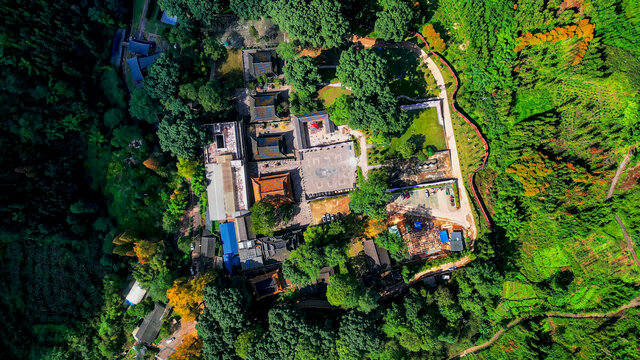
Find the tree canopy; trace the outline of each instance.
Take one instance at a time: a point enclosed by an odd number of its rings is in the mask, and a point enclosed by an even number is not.
[[[383,92],[389,81],[388,74],[387,61],[373,50],[359,50],[353,47],[341,52],[339,64],[336,70],[336,75],[340,80],[343,85],[350,88],[356,96],[370,96]]]
[[[410,4],[407,0],[385,0],[385,8],[381,13],[380,11],[374,27],[376,32],[385,40],[392,40],[398,42],[402,41],[412,26],[415,15],[413,14],[419,9],[415,8],[413,10]]]
[[[318,70],[313,58],[306,56],[290,59],[284,68],[285,77],[288,83],[289,83],[298,91],[310,93],[315,92],[316,87],[321,80]]]
[[[349,24],[341,12],[342,8],[341,3],[336,0],[275,0],[268,3],[268,10],[269,16],[281,29],[289,34],[293,38],[317,48],[322,47],[326,48],[338,46],[345,42],[349,29]]]
[[[202,148],[205,140],[205,133],[201,126],[194,120],[183,116],[166,115],[159,124],[157,135],[161,146],[164,151],[168,151],[176,157],[189,159],[194,157],[198,151]]]
[[[330,304],[348,309],[357,309],[363,312],[367,313],[378,307],[377,303],[378,295],[375,291],[365,288],[363,284],[349,274],[337,274],[330,277],[326,295]]]
[[[365,214],[372,219],[377,220],[381,220],[387,218],[386,207],[392,195],[388,192],[387,175],[385,172],[370,171],[368,179],[358,183],[358,188],[352,191],[349,206],[353,212]]]

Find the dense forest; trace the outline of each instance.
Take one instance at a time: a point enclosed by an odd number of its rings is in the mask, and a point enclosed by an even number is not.
[[[0,73],[0,105],[6,126],[0,137],[2,178],[0,240],[2,309],[6,316],[2,345],[7,359],[113,359],[131,356],[132,331],[157,302],[173,306],[172,320],[196,321],[197,337],[178,350],[173,359],[445,359],[486,341],[512,321],[520,321],[474,358],[503,359],[638,358],[640,323],[637,308],[615,312],[640,294],[640,270],[629,254],[617,216],[630,235],[632,245],[640,246],[640,151],[640,3],[634,0],[449,0],[427,1],[389,0],[202,0],[158,0],[158,7],[179,18],[179,24],[161,32],[169,46],[148,71],[143,88],[129,86],[126,71],[110,63],[111,42],[117,29],[129,29],[134,3],[118,1],[3,1],[0,7]],[[349,45],[351,34],[427,48],[414,34],[420,32],[461,81],[454,102],[478,127],[490,146],[487,166],[477,173],[475,185],[484,205],[491,217],[491,227],[481,224],[471,264],[455,272],[450,281],[437,287],[413,286],[402,297],[384,298],[355,279],[357,268],[347,257],[349,241],[370,236],[361,216],[374,220],[384,219],[389,175],[381,170],[359,179],[350,204],[354,216],[326,225],[306,228],[303,242],[282,265],[284,277],[295,285],[311,284],[326,265],[339,270],[325,290],[330,309],[307,309],[293,305],[306,294],[289,289],[273,301],[258,301],[242,277],[212,273],[189,280],[190,241],[184,212],[207,202],[201,149],[206,137],[202,125],[235,118],[233,78],[209,76],[213,63],[227,59],[230,51],[213,29],[230,13],[245,19],[271,19],[291,40],[276,46],[286,80],[293,88],[287,110],[296,115],[326,108],[335,122],[363,130],[378,145],[405,131],[412,119],[398,109],[405,85],[393,80],[398,77],[426,79],[419,66],[411,63],[411,71],[396,77],[401,51],[356,50]],[[351,89],[327,107],[318,96],[318,84],[328,80],[316,60],[301,50],[332,50],[339,60],[333,76]],[[253,207],[255,231],[267,235],[289,216],[287,208],[272,209],[259,202]],[[456,136],[465,173],[480,165],[482,154],[471,136]],[[123,306],[123,289],[133,278],[149,290],[149,300],[129,308]],[[381,235],[374,240],[400,260],[406,250],[397,236]],[[629,160],[611,197],[606,196],[614,174],[625,155]],[[434,155],[410,144],[398,150],[406,158]],[[606,318],[570,318],[556,314],[610,313]],[[443,66],[448,92],[454,92],[454,79]],[[402,275],[417,272],[407,265]],[[160,336],[171,335],[164,324]],[[460,127],[469,127],[454,114]]]

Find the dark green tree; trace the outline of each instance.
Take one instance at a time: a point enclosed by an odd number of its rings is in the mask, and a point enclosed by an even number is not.
[[[332,121],[337,125],[342,125],[347,124],[351,116],[350,109],[351,96],[342,94],[335,100],[333,104],[328,107],[327,110],[329,114]]]
[[[148,70],[148,74],[145,78],[145,84],[144,89],[148,95],[155,99],[165,100],[177,94],[182,74],[180,65],[178,61],[177,56],[174,52],[166,52],[150,66]]]
[[[358,188],[351,192],[351,197],[349,205],[353,212],[365,214],[372,219],[377,220],[382,220],[387,217],[386,206],[391,199],[391,195],[388,191],[387,176],[386,172],[378,171],[369,172],[368,178],[358,184]]]
[[[134,87],[131,92],[131,98],[129,104],[129,111],[132,116],[138,119],[148,121],[146,122],[152,123],[156,122],[159,118],[157,116],[160,110],[160,108],[156,102],[148,95],[146,91],[140,88]]]
[[[355,96],[371,96],[383,92],[389,81],[388,74],[387,61],[373,50],[359,50],[353,47],[351,47],[341,53],[339,65],[336,70],[336,75],[340,80],[343,86],[350,87]]]
[[[313,58],[305,56],[289,60],[284,68],[284,72],[287,82],[293,86],[298,92],[314,93],[317,85],[321,80],[318,70]]]
[[[294,41],[290,41],[288,42],[282,42],[277,45],[276,51],[279,57],[283,59],[288,61],[294,59],[299,53],[299,45]]]
[[[230,7],[233,12],[240,17],[245,19],[252,20],[259,20],[262,16],[266,15],[266,9],[265,0],[230,0]]]
[[[278,222],[278,215],[276,207],[270,203],[265,201],[258,201],[252,205],[250,209],[252,222],[251,229],[255,234],[272,235]]]
[[[198,91],[198,101],[206,111],[218,112],[230,109],[231,106],[227,98],[225,90],[216,82],[211,81],[206,84],[200,87]]]
[[[378,18],[375,23],[375,30],[384,40],[392,40],[398,42],[402,41],[413,23],[414,13],[417,9],[412,9],[408,1],[404,0],[387,0],[385,3],[385,7],[384,11],[380,12]]]
[[[205,140],[205,133],[201,126],[191,119],[183,116],[176,116],[166,115],[160,123],[157,132],[161,147],[165,151],[171,152],[175,157],[189,159],[193,158],[203,145]]]
[[[381,94],[369,98],[355,97],[351,103],[350,112],[351,117],[349,123],[352,128],[363,129],[367,129],[371,131],[375,134],[383,134],[383,135],[400,133],[406,129],[410,121],[409,117],[406,112],[401,111],[398,106],[398,102],[387,86]]]
[[[379,327],[377,326],[375,318],[370,315],[355,311],[349,311],[341,320],[338,334],[338,338],[336,346],[340,360],[358,360],[368,358],[370,353],[380,348],[382,344],[382,334]]]
[[[289,34],[293,38],[301,41],[315,47],[329,48],[338,46],[345,42],[349,29],[349,24],[341,12],[341,3],[336,0],[276,0],[268,3],[268,10],[269,16],[281,29]]]
[[[359,282],[351,274],[337,274],[330,277],[326,295],[330,304],[348,309],[357,309],[363,312],[368,313],[378,306],[377,301],[378,295],[375,291],[365,288],[363,284]]]
[[[375,243],[379,246],[389,251],[390,255],[397,261],[401,261],[407,259],[407,253],[406,244],[401,236],[397,234],[388,232],[389,231],[384,231],[375,238]]]

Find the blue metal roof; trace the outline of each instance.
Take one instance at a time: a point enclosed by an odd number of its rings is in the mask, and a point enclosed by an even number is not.
[[[238,245],[236,237],[235,228],[235,224],[232,222],[227,222],[229,223],[220,224],[219,228],[220,230],[221,239],[223,246],[223,261],[226,271],[231,274],[236,266],[240,264],[240,260],[238,256]]]
[[[141,81],[143,80],[143,76],[141,72],[141,70],[139,66],[138,59],[135,57],[127,60],[127,63],[129,67],[131,72],[132,80],[136,82]]]
[[[133,52],[141,54],[147,56],[149,55],[152,45],[152,43],[144,42],[133,39],[129,41],[128,51]]]
[[[162,54],[163,53],[158,53],[153,55],[145,57],[139,57],[138,59],[139,65],[141,69],[144,69],[152,65]]]
[[[447,243],[449,241],[449,237],[447,231],[445,230],[443,230],[439,232],[441,243]]]
[[[170,16],[165,10],[162,14],[160,21],[163,23],[170,25],[177,25],[178,19],[177,15],[173,16]]]

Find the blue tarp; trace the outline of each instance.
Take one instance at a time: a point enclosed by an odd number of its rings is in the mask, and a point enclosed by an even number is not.
[[[443,230],[439,232],[441,243],[447,243],[449,241],[449,237],[447,231],[445,230]]]
[[[143,80],[143,76],[140,67],[139,68],[138,58],[134,57],[127,60],[127,63],[129,67],[131,72],[132,80],[135,82],[141,81]]]
[[[163,23],[174,26],[177,25],[178,16],[169,16],[165,10],[162,14],[160,21]]]
[[[148,67],[154,63],[162,54],[163,53],[158,53],[153,55],[145,57],[139,57],[138,60],[140,68],[140,69],[144,69]]]
[[[233,273],[234,267],[240,264],[240,260],[238,256],[238,245],[235,230],[235,226],[233,222],[228,223],[220,224],[219,228],[222,242],[223,246],[223,261],[225,268],[229,274]]]
[[[129,41],[129,43],[128,50],[131,52],[138,53],[143,55],[148,56],[151,51],[152,45],[152,43],[145,42],[133,39]]]

